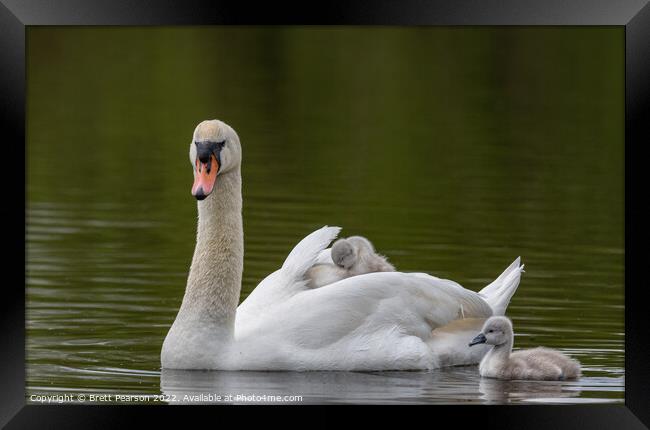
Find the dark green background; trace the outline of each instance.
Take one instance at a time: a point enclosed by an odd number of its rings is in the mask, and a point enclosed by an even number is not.
[[[266,275],[279,267],[295,242],[324,224],[343,226],[343,235],[364,234],[401,270],[430,272],[478,291],[520,254],[527,270],[508,311],[517,331],[516,347],[546,346],[561,348],[584,362],[585,378],[573,386],[580,397],[623,399],[623,260],[624,30],[594,27],[477,28],[323,27],[180,27],[136,28],[32,27],[28,30],[27,213],[27,392],[159,392],[159,350],[181,300],[195,239],[196,203],[190,195],[192,175],[187,152],[194,126],[203,119],[220,118],[237,130],[243,146],[245,257],[243,297]]]

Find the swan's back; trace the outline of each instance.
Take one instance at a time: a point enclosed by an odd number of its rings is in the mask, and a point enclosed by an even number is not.
[[[302,291],[242,324],[236,325],[236,338],[240,347],[234,367],[261,368],[268,370],[384,370],[429,369],[452,364],[477,363],[481,357],[478,351],[464,348],[463,356],[456,360],[442,359],[441,355],[448,352],[437,347],[438,338],[433,335],[433,330],[460,318],[476,318],[481,322],[493,313],[489,305],[476,294],[451,281],[440,279],[424,274],[412,274],[397,272],[378,272],[351,277],[317,289]],[[263,362],[257,363],[257,357],[264,357]]]
[[[330,250],[325,248],[339,232],[338,227],[325,227],[310,234],[295,247],[281,268],[263,280],[238,308],[235,323],[235,348],[229,354],[234,360],[220,368],[230,370],[408,370],[478,363],[488,349],[482,347],[466,348],[467,337],[492,315],[504,311],[519,282],[522,270],[518,258],[482,295],[466,289],[454,282],[422,273],[380,272],[358,275],[314,289],[308,287],[304,274],[315,264],[333,264]]]

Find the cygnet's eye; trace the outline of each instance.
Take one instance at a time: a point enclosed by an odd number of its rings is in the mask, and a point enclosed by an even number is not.
[[[489,331],[488,329],[488,333],[490,333],[494,332],[493,328],[492,330],[491,328]]]

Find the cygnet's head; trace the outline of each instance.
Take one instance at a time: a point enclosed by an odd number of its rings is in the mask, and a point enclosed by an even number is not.
[[[344,238],[337,240],[333,245],[331,251],[331,258],[335,264],[346,269],[349,269],[357,263],[361,255],[367,254],[375,252],[373,245],[366,238],[359,236],[351,236],[346,239]]]
[[[194,170],[194,181],[191,192],[197,200],[202,200],[209,196],[213,189],[218,177],[240,167],[241,159],[241,148],[238,136],[232,128],[220,120],[206,120],[198,124],[194,131],[189,153],[189,158]]]
[[[469,344],[469,346],[484,343],[491,345],[500,345],[505,343],[512,339],[513,333],[513,327],[511,322],[506,316],[492,316],[484,324],[481,333],[476,336]]]

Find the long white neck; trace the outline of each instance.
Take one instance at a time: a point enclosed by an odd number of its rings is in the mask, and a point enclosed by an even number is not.
[[[241,178],[240,167],[217,177],[215,186],[211,194],[204,200],[198,202],[198,224],[196,245],[187,282],[186,291],[176,320],[186,324],[220,328],[215,335],[225,342],[232,339],[234,332],[234,325],[237,306],[239,301],[243,267],[243,240]]]

